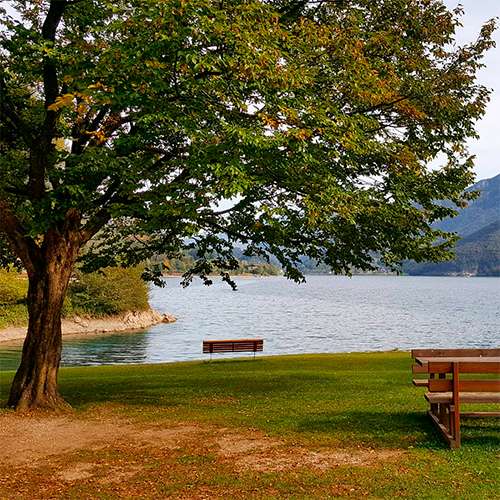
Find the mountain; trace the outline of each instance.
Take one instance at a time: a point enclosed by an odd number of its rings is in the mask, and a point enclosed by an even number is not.
[[[459,214],[454,218],[447,218],[434,224],[433,227],[448,232],[456,232],[464,237],[499,220],[500,220],[500,174],[492,178],[482,180],[466,190],[468,191],[481,191],[481,195],[475,200],[469,203],[467,207],[463,209],[458,209]]]
[[[484,276],[500,276],[500,220],[499,220],[465,237],[458,242],[455,248],[456,255],[456,259],[436,264],[432,263],[409,263],[404,266],[404,271],[411,275],[461,275]]]
[[[457,232],[462,238],[455,247],[457,259],[436,264],[432,263],[418,263],[410,262],[405,264],[404,272],[413,275],[463,275],[486,276],[500,276],[500,175],[480,181],[467,190],[480,190],[481,194],[478,199],[472,202],[465,208],[459,210],[459,214],[454,218],[448,218],[433,225],[433,227],[449,232]]]

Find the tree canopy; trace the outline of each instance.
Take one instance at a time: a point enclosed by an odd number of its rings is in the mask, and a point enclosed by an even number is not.
[[[58,276],[58,293],[64,291],[76,258],[82,255],[86,268],[133,264],[157,254],[173,254],[181,248],[196,244],[201,259],[193,272],[205,275],[213,268],[202,256],[214,251],[221,257],[215,265],[231,269],[233,244],[245,244],[247,255],[275,255],[290,278],[302,279],[296,265],[303,254],[326,264],[338,273],[371,268],[371,252],[376,252],[387,266],[396,266],[405,259],[437,261],[448,258],[456,236],[430,228],[430,224],[455,212],[437,200],[450,200],[460,208],[472,195],[463,190],[473,182],[472,161],[465,145],[488,102],[488,90],[475,81],[482,54],[492,46],[493,20],[485,24],[476,41],[460,48],[453,44],[460,11],[449,12],[439,0],[275,1],[148,0],[114,1],[14,1],[18,19],[4,13],[0,35],[1,91],[0,230],[12,253],[27,270],[33,295],[48,308],[43,290],[34,291],[44,275]],[[435,158],[441,158],[441,169],[426,168]]]

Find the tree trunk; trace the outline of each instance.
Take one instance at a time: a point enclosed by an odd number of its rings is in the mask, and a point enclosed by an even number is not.
[[[58,409],[68,406],[59,395],[57,381],[62,350],[61,314],[65,295],[80,246],[65,239],[60,239],[57,243],[51,238],[46,238],[42,246],[42,257],[35,265],[35,269],[29,275],[28,305],[29,317],[28,331],[23,348],[21,364],[15,376],[11,389],[8,405],[22,411],[38,408]]]

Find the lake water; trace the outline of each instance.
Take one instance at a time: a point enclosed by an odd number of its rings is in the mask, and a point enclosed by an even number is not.
[[[62,366],[169,362],[209,358],[202,354],[202,339],[265,338],[263,355],[348,352],[359,351],[405,350],[428,347],[500,347],[500,278],[488,278],[382,276],[357,276],[350,278],[339,276],[309,276],[306,284],[299,285],[283,278],[237,278],[238,291],[234,292],[223,282],[207,287],[197,280],[185,290],[179,285],[180,279],[168,277],[166,288],[152,290],[150,305],[161,312],[170,312],[180,319],[175,323],[158,325],[140,332],[99,335],[88,335],[64,340]],[[0,370],[16,369],[19,362],[21,346],[15,345],[0,345]],[[220,355],[216,358],[226,358],[231,355]]]

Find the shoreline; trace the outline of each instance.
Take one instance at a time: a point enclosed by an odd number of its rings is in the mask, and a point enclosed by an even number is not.
[[[62,324],[62,333],[63,337],[68,336],[91,334],[114,333],[135,330],[139,330],[151,327],[161,323],[171,323],[177,321],[176,317],[168,313],[161,313],[152,309],[145,311],[139,311],[135,312],[131,311],[118,315],[101,318],[88,318],[76,317],[69,319],[63,319]],[[6,342],[23,341],[26,336],[27,330],[27,326],[20,327],[8,327],[4,329],[0,329],[0,345]]]
[[[268,277],[278,277],[283,275],[281,274],[277,275],[265,274],[261,274],[246,273],[242,274],[229,275],[232,278],[236,278],[255,277],[259,278]],[[182,278],[185,274],[181,272],[174,272],[172,273],[163,273],[162,276],[164,278]],[[213,278],[219,278],[222,277],[218,274],[210,274],[206,277]]]

